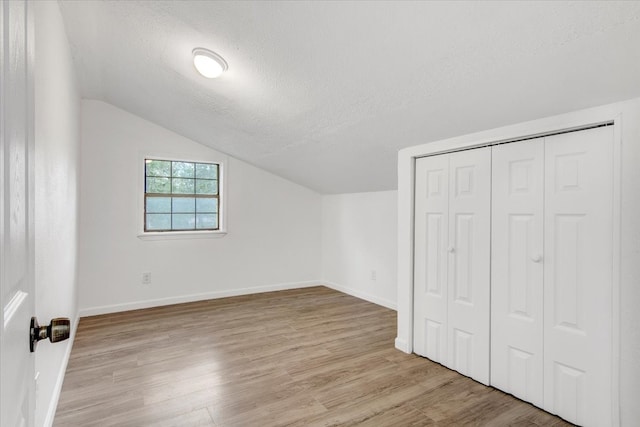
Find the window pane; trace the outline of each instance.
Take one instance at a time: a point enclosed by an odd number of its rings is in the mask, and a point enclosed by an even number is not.
[[[173,214],[173,230],[195,229],[195,214]]]
[[[201,229],[217,229],[218,225],[217,214],[196,214],[196,228]]]
[[[218,199],[214,198],[197,198],[196,201],[196,211],[199,213],[218,213]]]
[[[217,179],[217,174],[218,164],[206,164],[196,163],[196,178]]]
[[[207,163],[149,159],[145,159],[145,231],[215,230],[219,229],[219,216],[220,202],[218,198],[220,165],[215,163]]]
[[[196,194],[216,195],[218,190],[217,187],[217,180],[206,180],[196,179]]]
[[[175,197],[171,199],[173,204],[173,210],[172,208],[173,213],[195,213],[195,199],[193,198]]]
[[[172,180],[173,184],[172,189],[173,193],[180,194],[194,194],[194,184],[195,180],[193,179],[173,178]]]
[[[173,177],[179,177],[194,178],[194,163],[182,162],[173,162]]]
[[[146,221],[145,230],[167,230],[171,229],[171,214],[146,214]]]
[[[164,161],[147,159],[145,162],[146,166],[146,176],[156,176],[169,177],[171,174],[171,161]]]
[[[171,198],[165,197],[146,197],[146,213],[171,213]]]
[[[170,182],[170,178],[146,178],[146,187],[147,185],[146,192],[149,193],[171,193]]]

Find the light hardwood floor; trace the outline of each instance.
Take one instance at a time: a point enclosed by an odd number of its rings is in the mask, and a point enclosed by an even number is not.
[[[54,424],[60,426],[304,426],[569,426],[564,421],[497,390],[485,386],[421,357],[405,354],[395,349],[396,312],[323,287],[311,288],[221,299],[83,318],[80,322],[67,370]]]

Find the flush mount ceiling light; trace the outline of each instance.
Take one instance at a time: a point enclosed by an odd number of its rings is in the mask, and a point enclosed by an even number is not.
[[[222,57],[214,52],[204,48],[195,48],[192,52],[194,65],[197,71],[206,78],[216,78],[223,74],[228,69],[228,65]]]

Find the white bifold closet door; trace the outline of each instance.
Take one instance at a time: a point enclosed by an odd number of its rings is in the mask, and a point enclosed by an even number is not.
[[[491,314],[491,384],[539,407],[543,407],[543,287],[544,211],[544,139],[535,139],[492,147],[492,227]]]
[[[415,208],[415,253],[414,276],[414,352],[446,366],[447,360],[448,274],[447,251],[449,214],[448,210],[449,190],[449,155],[438,155],[416,159]]]
[[[612,200],[613,194],[612,127],[603,127],[493,147],[492,297],[491,384],[573,422],[585,426],[610,426],[612,421],[611,392],[612,338],[612,289],[613,231]]]
[[[611,425],[612,313],[613,229],[613,127],[604,127],[586,131],[569,133],[545,138],[545,247],[546,259],[544,277],[544,409],[579,425],[605,427]]]
[[[485,384],[489,384],[490,268],[490,232],[491,156],[490,149],[484,148],[422,158],[416,161],[414,308],[414,350],[418,353]]]

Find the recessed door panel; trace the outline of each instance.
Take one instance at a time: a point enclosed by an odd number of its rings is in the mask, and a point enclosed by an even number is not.
[[[540,406],[543,402],[543,265],[544,261],[543,246],[544,150],[543,138],[492,147],[492,223],[491,322],[491,384],[520,398]]]
[[[602,127],[594,129],[548,137],[545,142],[545,220],[544,327],[544,408],[572,422],[587,426],[611,426],[611,368],[612,236],[613,232],[612,213],[613,164],[612,151],[613,127]]]
[[[553,323],[555,327],[565,328],[565,332],[572,333],[584,333],[583,327],[584,323],[583,319],[586,314],[584,310],[584,288],[580,285],[585,279],[582,273],[581,266],[586,248],[582,247],[586,239],[583,221],[586,215],[578,214],[557,214],[554,219],[555,238],[554,251],[555,255],[554,262],[553,294],[554,302]]]
[[[476,177],[475,165],[470,165],[468,166],[457,166],[455,169],[455,189],[456,197],[474,196],[474,181]]]
[[[425,319],[425,345],[424,349],[425,353],[424,355],[430,359],[436,361],[443,361],[446,355],[446,328],[440,323],[429,319]]]
[[[454,328],[453,331],[453,356],[451,366],[451,368],[456,370],[464,375],[471,376],[474,374],[475,363],[474,358],[476,353],[474,347],[474,337],[472,333]]]
[[[425,195],[426,199],[431,198],[446,197],[445,191],[446,187],[445,188],[447,178],[446,173],[447,173],[446,169],[439,169],[437,165],[435,170],[428,170],[426,173],[426,179],[427,181],[425,187],[427,191]]]
[[[448,219],[447,210],[449,193],[448,184],[448,154],[417,159],[416,164],[415,203],[415,250],[414,273],[414,351],[439,363],[446,363],[447,335],[446,331],[447,317],[447,264],[446,247],[448,236]]]
[[[535,191],[537,187],[534,181],[539,178],[536,173],[537,167],[536,157],[525,156],[518,160],[508,160],[508,174],[507,176],[509,188],[509,194],[530,194]],[[522,151],[525,144],[529,144],[532,142],[524,142],[516,146],[510,145],[509,148],[501,148],[502,146],[493,147],[493,151],[508,150]],[[534,144],[540,143],[540,140],[537,140]]]
[[[508,214],[508,227],[507,271],[507,292],[509,316],[514,319],[524,321],[535,321],[535,316],[533,310],[537,301],[533,301],[536,286],[542,285],[535,281],[535,276],[531,271],[531,249],[534,245],[533,240],[540,237],[534,235],[536,217],[532,214]]]
[[[490,311],[490,232],[491,152],[487,147],[450,154],[449,234],[447,252],[448,250],[449,304],[448,327],[449,353],[452,357],[447,366],[473,378],[485,384],[489,383]]]
[[[425,280],[426,292],[437,297],[443,297],[443,287],[447,284],[443,282],[443,278],[446,273],[442,268],[444,254],[442,250],[444,241],[446,238],[446,230],[443,230],[444,217],[442,213],[426,213],[426,235],[424,236],[425,242],[426,262],[423,267]]]
[[[473,286],[474,238],[474,214],[459,214],[455,216],[455,242],[452,260],[453,267],[452,271],[454,275],[452,278],[454,294],[452,299],[456,303],[468,304],[473,305]]]
[[[516,396],[534,396],[537,390],[539,379],[535,376],[539,375],[539,370],[536,365],[536,355],[514,347],[508,347],[508,353],[507,380],[508,388],[504,391],[508,391]]]
[[[586,416],[587,410],[587,397],[585,387],[585,372],[560,363],[554,363],[553,368],[553,382],[552,387],[554,391],[553,398],[553,405],[556,412],[564,418],[580,425],[585,425],[590,423]]]

